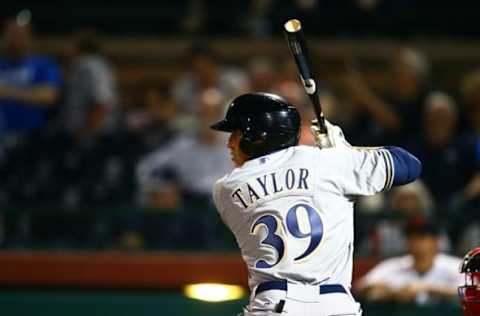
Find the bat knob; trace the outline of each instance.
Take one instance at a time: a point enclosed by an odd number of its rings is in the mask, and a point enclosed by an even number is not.
[[[313,79],[309,79],[303,80],[305,79],[301,78],[302,83],[307,94],[311,95],[315,93],[316,91],[316,85],[314,80]]]
[[[301,22],[297,19],[289,19],[284,25],[285,30],[290,33],[294,33],[300,31],[301,29]]]

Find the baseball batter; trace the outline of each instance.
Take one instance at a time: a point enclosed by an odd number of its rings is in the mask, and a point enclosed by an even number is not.
[[[244,309],[244,316],[288,315],[315,316],[361,315],[361,309],[350,293],[352,270],[353,242],[353,204],[356,197],[371,195],[414,180],[420,175],[421,165],[416,158],[401,148],[389,147],[362,149],[351,147],[345,140],[339,127],[327,123],[330,148],[298,146],[300,117],[295,107],[277,95],[262,93],[248,93],[235,98],[231,103],[224,120],[212,125],[213,129],[231,133],[228,145],[236,168],[215,183],[213,195],[220,216],[234,234],[249,272],[250,302]],[[318,138],[317,130],[313,129],[314,135]]]

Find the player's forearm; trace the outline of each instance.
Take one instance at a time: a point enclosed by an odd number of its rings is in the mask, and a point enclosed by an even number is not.
[[[456,287],[436,286],[432,286],[428,288],[428,292],[433,295],[440,298],[447,299],[451,299],[457,296],[457,289]]]
[[[43,86],[32,87],[34,88],[21,89],[14,87],[10,87],[3,89],[2,93],[2,97],[8,99],[12,99],[38,105],[42,107],[48,107],[54,104],[58,97],[58,93],[57,89],[51,86],[47,85],[41,85]]]
[[[422,166],[421,162],[413,155],[407,151],[399,147],[391,146],[384,147],[389,151],[392,158],[394,174],[393,177],[393,186],[397,186],[406,184],[412,182],[418,178],[421,174]]]
[[[404,304],[411,303],[413,302],[416,296],[416,294],[409,291],[401,290],[391,293],[390,297],[388,301],[393,302],[395,302]]]
[[[382,302],[393,301],[395,298],[395,291],[387,285],[382,283],[377,283],[379,284],[373,284],[359,291],[359,294],[364,297],[368,300],[372,302]]]

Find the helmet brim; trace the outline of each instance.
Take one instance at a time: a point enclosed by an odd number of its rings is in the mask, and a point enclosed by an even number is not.
[[[228,132],[232,132],[236,129],[235,128],[230,122],[226,120],[222,120],[210,126],[210,128],[217,131]]]

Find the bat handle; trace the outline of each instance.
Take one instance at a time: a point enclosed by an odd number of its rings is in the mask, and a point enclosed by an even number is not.
[[[326,133],[322,133],[317,136],[317,143],[320,148],[327,148],[332,147],[332,145],[328,136]]]
[[[328,130],[325,123],[325,118],[322,113],[321,115],[320,113],[320,117],[321,118],[317,119],[317,123],[319,128],[320,133],[323,134],[327,135],[328,134]]]

